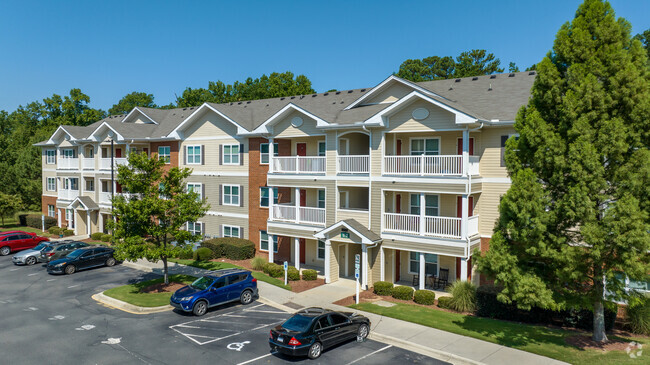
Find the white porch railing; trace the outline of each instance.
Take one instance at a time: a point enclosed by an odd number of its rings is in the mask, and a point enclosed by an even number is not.
[[[293,205],[273,205],[273,209],[272,220],[287,221],[297,223],[304,223],[321,225],[325,224],[325,208],[305,207],[298,207],[298,209]]]
[[[421,155],[417,156],[384,156],[384,173],[391,175],[435,176],[458,175],[463,175],[462,155]],[[472,165],[475,165],[476,174],[478,174],[478,156],[470,156],[470,173],[472,173]]]
[[[100,192],[99,195],[100,203],[110,204],[111,202],[111,192]],[[121,195],[128,199],[132,197],[133,196],[137,196],[137,194],[125,193],[116,193],[115,196]]]
[[[275,156],[271,158],[272,170],[273,173],[325,173],[326,169],[326,156]]]
[[[79,167],[79,158],[59,158],[58,161],[57,168],[60,169],[78,169]]]
[[[61,199],[68,200],[72,200],[78,197],[79,195],[79,190],[64,189],[60,189],[58,192],[58,198]]]
[[[480,175],[479,164],[480,157],[478,156],[469,156],[469,168],[468,173],[473,176]]]
[[[362,173],[369,173],[369,155],[344,155],[342,156],[338,156],[337,173],[351,174]]]
[[[479,217],[480,216],[476,215],[474,216],[468,217],[468,235],[471,236],[479,233]]]
[[[82,165],[83,169],[87,169],[94,170],[95,166],[95,162],[94,158],[83,158],[82,163]]]
[[[428,216],[422,218],[418,215],[395,213],[384,213],[384,231],[392,233],[406,234],[424,236],[429,236],[458,239],[462,239],[462,219],[454,217]],[[473,216],[468,218],[468,237],[478,233],[478,216]]]
[[[100,161],[100,169],[105,170],[110,170],[111,168],[111,158],[101,158]],[[117,168],[118,165],[123,165],[127,164],[127,159],[125,158],[114,158],[114,168]]]

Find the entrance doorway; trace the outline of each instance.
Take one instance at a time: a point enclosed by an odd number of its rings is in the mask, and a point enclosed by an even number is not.
[[[348,245],[346,244],[339,244],[338,250],[339,254],[339,276],[341,277],[345,277],[349,276],[348,269],[348,256],[347,258]]]

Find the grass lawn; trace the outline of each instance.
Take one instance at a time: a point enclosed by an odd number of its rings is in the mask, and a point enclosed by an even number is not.
[[[104,295],[138,306],[145,307],[154,307],[163,306],[169,304],[172,293],[141,293],[140,290],[147,286],[163,282],[163,277],[134,284],[126,285],[106,290]],[[187,275],[170,275],[170,282],[181,282],[187,284],[192,282],[197,278]]]
[[[242,268],[236,265],[224,262],[216,262],[212,261],[206,262],[202,262],[186,259],[169,259],[170,262],[174,262],[185,265],[190,266],[196,267],[208,270],[215,270],[231,268]],[[252,271],[252,275],[256,279],[287,290],[291,290],[290,285],[284,285],[284,281],[279,279],[273,278],[262,272]]]
[[[605,353],[598,350],[582,350],[565,343],[565,338],[577,334],[578,332],[532,325],[475,317],[412,305],[398,303],[392,307],[388,308],[369,303],[361,303],[357,305],[351,305],[352,308],[411,322],[446,331],[530,352],[575,364],[640,364],[639,359],[632,359],[623,351],[612,351]],[[650,344],[650,338],[619,338],[628,341],[635,341],[641,343],[646,347]]]

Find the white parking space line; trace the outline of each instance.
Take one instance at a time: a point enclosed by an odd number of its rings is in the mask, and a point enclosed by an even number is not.
[[[47,279],[49,280],[45,280],[48,282],[54,281],[58,279]]]
[[[78,287],[81,285],[79,284],[75,285],[69,286],[67,287],[70,288]]]
[[[346,364],[346,365],[350,365],[369,357],[375,354],[385,350],[389,348],[393,347],[393,345],[388,345],[380,349],[366,355],[353,361]]]
[[[32,273],[30,274],[26,275],[28,276],[32,276],[40,274],[38,273]]]
[[[15,269],[11,269],[8,271],[16,271],[20,269],[18,268],[13,268]]]
[[[274,354],[275,353],[270,353],[265,355],[243,362],[236,364],[238,365],[242,365],[246,364],[259,360],[263,358],[265,358]]]

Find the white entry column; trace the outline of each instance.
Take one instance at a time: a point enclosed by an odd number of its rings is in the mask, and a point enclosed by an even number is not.
[[[269,234],[267,235],[268,239],[268,246],[269,258],[269,262],[273,263],[274,261],[274,247],[275,237],[272,235]]]
[[[362,253],[361,262],[362,268],[361,273],[362,279],[361,283],[362,289],[366,290],[368,287],[368,256],[367,251],[368,249],[366,245],[362,243]]]
[[[383,246],[381,246],[380,249],[380,279],[381,281],[385,281],[385,264],[386,266],[385,258],[385,254]]]
[[[294,237],[294,264],[297,269],[300,270],[300,240],[298,237]]]
[[[467,258],[461,258],[461,262],[460,279],[462,281],[467,281],[468,279],[468,262]]]
[[[421,252],[419,254],[419,289],[424,291],[425,287],[426,272],[425,269],[425,254]]]
[[[86,234],[90,236],[91,232],[91,215],[90,210],[87,210],[86,213],[86,220],[87,218],[86,225]]]
[[[330,254],[331,248],[331,242],[328,238],[325,242],[325,253],[324,264],[325,282],[327,283],[331,283],[331,272],[330,268],[331,252]]]

